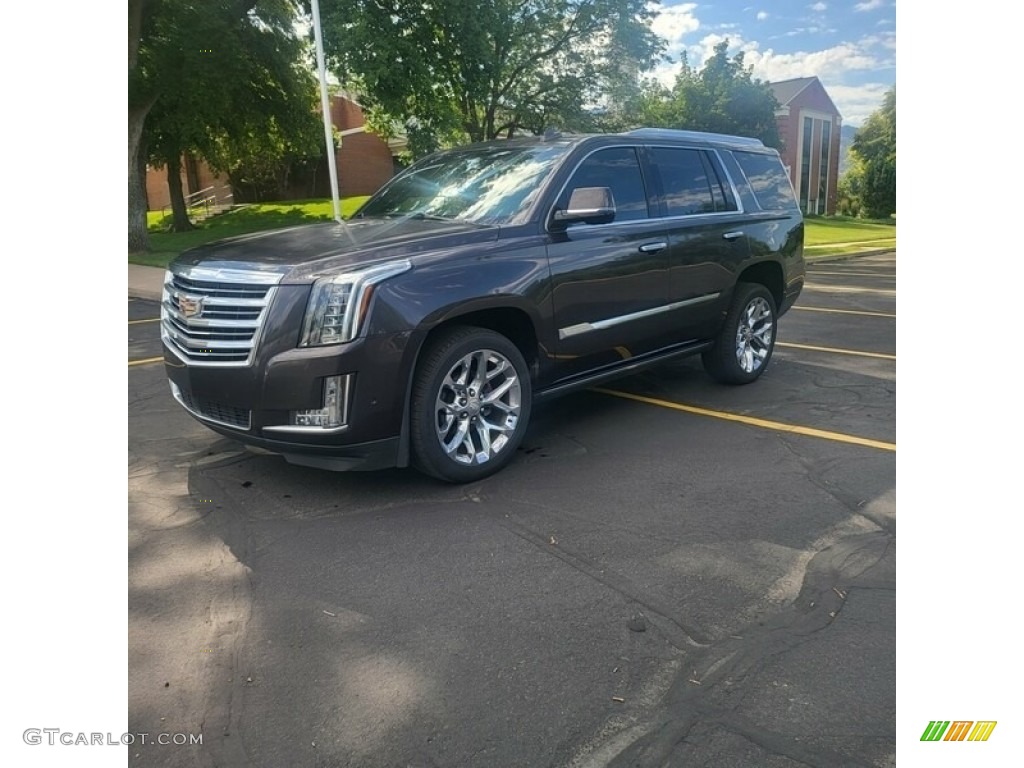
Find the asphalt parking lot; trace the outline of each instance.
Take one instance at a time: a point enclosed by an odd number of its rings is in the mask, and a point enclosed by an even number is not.
[[[251,454],[193,421],[171,400],[161,364],[156,302],[129,299],[129,731],[203,733],[202,746],[137,745],[129,752],[131,764],[247,766],[881,766],[896,764],[895,458],[895,253],[812,265],[798,306],[781,320],[774,361],[758,383],[735,389],[714,384],[695,359],[668,365],[539,407],[517,461],[496,476],[472,486],[445,486],[409,470],[338,474],[291,466],[277,457]]]

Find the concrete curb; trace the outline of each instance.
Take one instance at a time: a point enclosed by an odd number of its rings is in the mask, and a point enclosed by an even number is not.
[[[846,254],[824,255],[820,257],[807,257],[805,252],[805,262],[809,264],[830,263],[870,256],[887,254],[891,253],[896,254],[896,248],[885,248],[882,249]]]

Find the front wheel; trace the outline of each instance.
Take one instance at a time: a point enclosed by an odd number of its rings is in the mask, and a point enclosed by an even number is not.
[[[446,332],[431,343],[418,367],[413,388],[410,419],[414,465],[421,471],[448,482],[463,483],[476,481],[495,473],[511,461],[525,433],[531,410],[532,392],[529,371],[519,349],[504,336],[489,330],[470,327],[459,327]]]
[[[703,353],[702,360],[706,371],[719,382],[730,384],[745,384],[754,381],[764,372],[771,358],[775,343],[776,321],[776,304],[771,294],[763,285],[756,283],[738,283],[724,323],[712,348]]]

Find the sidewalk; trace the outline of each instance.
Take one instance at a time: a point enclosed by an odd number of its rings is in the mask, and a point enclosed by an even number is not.
[[[164,270],[160,268],[137,265],[128,263],[128,297],[133,298],[149,299],[156,301],[161,301],[162,293]]]

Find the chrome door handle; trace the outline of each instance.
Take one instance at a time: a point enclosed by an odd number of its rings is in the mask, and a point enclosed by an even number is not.
[[[664,241],[655,242],[649,243],[639,246],[639,251],[643,253],[655,253],[666,248],[668,244]]]
[[[730,241],[737,239],[743,236],[744,232],[740,230],[734,231],[727,232],[723,234],[723,238]]]

